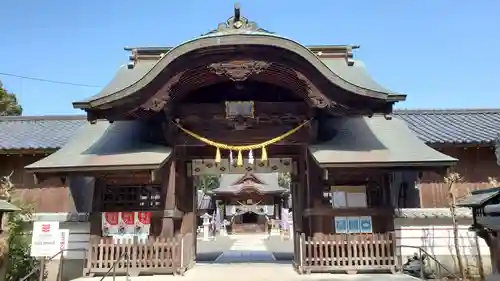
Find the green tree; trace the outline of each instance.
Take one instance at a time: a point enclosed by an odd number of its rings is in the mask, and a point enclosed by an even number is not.
[[[9,231],[9,256],[7,272],[5,280],[8,281],[17,281],[29,274],[39,263],[36,259],[30,256],[30,240],[31,238],[28,231],[26,231],[24,219],[31,216],[31,210],[23,207],[22,211],[10,214],[8,219]],[[35,272],[28,280],[39,280],[39,272]]]
[[[196,176],[194,179],[194,184],[197,190],[202,190],[206,192],[214,189],[218,187],[219,185],[219,181],[220,177],[217,175],[199,175],[201,176]]]
[[[290,188],[291,180],[291,174],[289,173],[279,173],[278,176],[278,182],[279,186],[283,188],[288,189]]]
[[[23,110],[21,105],[19,105],[16,95],[13,93],[9,93],[4,87],[0,80],[0,116],[17,116],[21,115]]]

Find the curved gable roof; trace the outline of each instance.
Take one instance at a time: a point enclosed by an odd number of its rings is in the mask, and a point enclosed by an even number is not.
[[[358,95],[377,99],[386,100],[391,96],[397,95],[399,100],[404,100],[404,96],[390,91],[367,79],[367,75],[356,66],[350,70],[345,58],[334,61],[325,61],[321,59],[311,50],[295,41],[266,31],[258,27],[254,22],[250,22],[243,17],[239,18],[241,23],[238,27],[234,26],[236,18],[232,17],[226,23],[220,24],[218,29],[201,36],[185,42],[173,48],[161,48],[163,52],[161,58],[153,62],[139,64],[138,70],[134,68],[119,72],[113,81],[99,93],[91,98],[73,103],[74,107],[84,109],[95,108],[132,95],[142,90],[156,78],[175,61],[203,48],[204,54],[209,54],[210,50],[228,49],[226,47],[251,46],[259,46],[276,48],[286,51],[292,56],[300,58],[302,62],[317,70],[320,74],[332,84]],[[119,83],[121,81],[128,81],[127,85]],[[118,83],[121,87],[115,87]],[[353,48],[348,46],[344,47]]]

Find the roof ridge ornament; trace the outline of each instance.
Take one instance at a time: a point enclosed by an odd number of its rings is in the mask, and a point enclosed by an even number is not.
[[[241,8],[239,3],[235,3],[234,8],[234,15],[225,22],[219,23],[218,28],[202,35],[203,36],[212,34],[217,33],[242,33],[247,31],[262,32],[272,34],[274,33],[258,27],[257,23],[253,21],[249,21],[246,17],[241,16]]]

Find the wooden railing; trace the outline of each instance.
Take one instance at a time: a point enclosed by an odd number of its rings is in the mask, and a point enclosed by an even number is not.
[[[194,261],[195,250],[193,246],[193,234],[186,234],[168,238],[162,237],[151,238],[144,241],[133,239],[126,241],[120,241],[120,243],[115,243],[112,238],[107,237],[92,241],[91,242],[84,271],[84,275],[106,274],[114,264],[116,274],[124,274],[129,273],[136,276],[142,273],[153,274],[182,274],[193,265]],[[126,254],[127,259],[119,259]]]
[[[394,233],[383,233],[381,234],[334,234],[311,238],[306,238],[303,233],[300,238],[299,258],[299,264],[295,265],[299,273],[322,272],[330,272],[343,271],[349,273],[355,273],[358,271],[389,271],[394,272],[398,266],[398,261],[396,255],[396,243]]]

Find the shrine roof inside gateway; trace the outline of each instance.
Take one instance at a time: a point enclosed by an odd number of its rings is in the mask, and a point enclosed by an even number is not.
[[[354,167],[365,166],[406,167],[416,166],[421,167],[429,167],[450,166],[455,164],[458,160],[435,150],[428,146],[411,131],[403,120],[396,118],[387,121],[383,116],[376,115],[370,118],[368,117],[353,117],[341,118],[334,120],[332,125],[337,131],[336,135],[329,141],[317,144],[310,145],[309,148],[317,162],[322,166],[327,167],[335,167],[339,166],[346,167],[350,165]]]
[[[237,183],[247,175],[243,174],[223,174],[220,179],[219,187],[210,191],[214,194],[234,194],[238,193],[248,187],[251,188],[255,188],[258,193],[266,194],[279,193],[283,193],[287,191],[287,190],[279,185],[279,177],[278,173],[252,173],[251,175],[255,176],[263,184],[257,183],[253,184],[250,186],[248,186],[243,183]]]
[[[154,170],[160,167],[167,159],[171,153],[171,148],[146,142],[140,136],[144,136],[143,131],[148,126],[144,126],[140,121],[120,121],[112,123],[105,121],[100,121],[95,124],[87,124],[82,126],[71,140],[59,150],[45,158],[27,166],[26,170],[37,173],[46,173],[98,171],[126,170]]]

